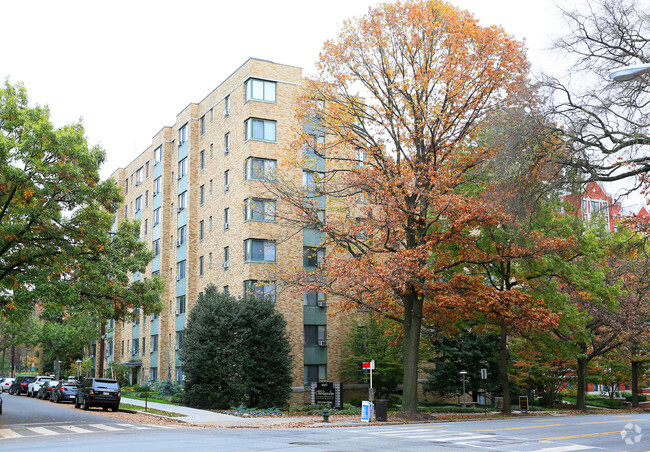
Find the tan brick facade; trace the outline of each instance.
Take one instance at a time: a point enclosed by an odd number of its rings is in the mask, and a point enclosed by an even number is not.
[[[162,296],[165,306],[158,319],[141,317],[138,325],[118,321],[107,339],[113,341],[113,353],[107,360],[132,364],[137,383],[167,378],[169,371],[173,381],[181,376],[176,355],[177,332],[182,330],[199,293],[211,282],[223,291],[226,285],[233,296],[244,295],[244,280],[267,281],[281,267],[300,267],[303,261],[303,234],[288,230],[283,224],[272,221],[245,221],[245,200],[252,198],[270,199],[261,181],[246,179],[246,160],[252,157],[277,161],[277,173],[302,185],[302,170],[287,163],[295,117],[296,93],[302,82],[302,69],[251,58],[214,90],[198,103],[191,103],[178,115],[174,126],[162,128],[153,138],[151,146],[126,167],[115,170],[113,177],[124,190],[125,201],[118,214],[118,220],[137,218],[141,221],[141,236],[151,247],[158,239],[160,252],[144,274],[133,277],[149,278],[157,270],[168,284]],[[326,379],[340,382],[341,363],[349,315],[325,316],[326,307],[305,307],[303,299],[288,291],[277,289],[276,293],[277,309],[287,318],[294,359],[293,384],[297,393],[295,400],[301,400],[305,380],[305,360],[307,355],[311,366],[326,366]],[[275,263],[244,261],[244,243],[248,238],[275,241]],[[276,140],[245,139],[245,123],[251,118],[276,121]],[[246,85],[250,77],[268,83],[262,87],[270,93],[275,86],[276,100],[246,100]],[[307,319],[327,328],[327,345],[305,346],[305,327]],[[177,297],[185,295],[185,313],[180,313]],[[179,196],[185,191],[185,208],[179,212]],[[228,269],[223,267],[225,246],[229,249]],[[159,176],[161,192],[154,196],[155,181]],[[224,228],[224,209],[229,209],[228,228]],[[180,145],[182,127],[187,131],[187,140]],[[152,334],[158,337],[157,349],[152,351]],[[179,264],[185,261],[185,276],[179,274]],[[134,338],[139,346],[138,354],[132,354]],[[154,225],[154,214],[158,207],[160,222]],[[185,243],[179,243],[183,225],[185,229]],[[179,174],[184,156],[186,174]],[[140,210],[135,212],[138,196],[141,200]],[[226,154],[226,134],[229,134],[229,148]],[[155,161],[155,152],[160,152],[160,162]],[[227,170],[229,183],[224,184]]]

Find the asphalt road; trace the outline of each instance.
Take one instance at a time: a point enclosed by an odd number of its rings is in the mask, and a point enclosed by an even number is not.
[[[7,451],[139,451],[282,451],[286,450],[307,451],[481,451],[561,452],[582,451],[650,451],[650,414],[528,417],[504,420],[398,425],[377,425],[331,428],[275,429],[205,429],[151,426],[125,423],[96,414],[67,409],[48,402],[3,394],[5,408],[0,419],[0,451]]]

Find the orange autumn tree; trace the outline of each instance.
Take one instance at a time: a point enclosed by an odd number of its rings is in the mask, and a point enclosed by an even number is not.
[[[472,304],[495,299],[481,292],[491,290],[478,283],[475,291],[463,290],[471,277],[464,277],[459,289],[453,270],[462,272],[463,264],[491,259],[477,248],[475,231],[482,226],[499,224],[500,208],[475,197],[472,172],[498,150],[477,140],[485,118],[497,108],[503,108],[525,84],[528,66],[523,46],[497,27],[480,27],[473,15],[440,1],[409,1],[385,4],[369,10],[366,16],[347,22],[336,39],[325,44],[317,65],[318,77],[307,82],[301,101],[298,151],[304,151],[302,188],[281,180],[268,187],[280,197],[278,216],[319,233],[328,256],[315,271],[284,276],[288,283],[340,296],[340,307],[351,310],[362,307],[398,321],[404,329],[404,384],[402,405],[404,412],[416,412],[420,334],[423,321],[434,316],[450,323],[474,310]],[[327,206],[327,219],[321,212]]]

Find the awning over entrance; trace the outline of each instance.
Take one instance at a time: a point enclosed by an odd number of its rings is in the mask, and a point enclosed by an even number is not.
[[[128,366],[137,367],[143,366],[142,365],[142,361],[130,361],[132,362],[128,362],[122,363],[126,365]]]

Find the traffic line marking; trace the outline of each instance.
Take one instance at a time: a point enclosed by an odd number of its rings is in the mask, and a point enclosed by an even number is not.
[[[119,431],[123,430],[122,428],[118,428],[103,424],[88,424],[88,425],[102,430],[109,431]]]
[[[536,452],[569,452],[581,450],[591,449],[595,448],[593,446],[579,445],[571,445],[569,446],[563,446],[547,448],[537,450]]]
[[[613,432],[605,432],[586,434],[557,437],[540,438],[537,440],[544,441],[550,441],[559,440],[572,439],[590,437],[596,436],[600,436],[616,434],[620,435],[621,431],[620,430]]]
[[[446,424],[435,424],[427,426],[418,426],[408,427],[406,428],[413,429],[427,429],[433,427],[451,426],[453,424],[448,423]]]
[[[132,424],[115,424],[117,425],[137,430],[145,429],[149,429],[151,427],[144,427]]]
[[[19,434],[11,429],[0,429],[0,435],[2,438],[6,438],[6,439],[23,437],[23,435]]]
[[[563,426],[566,424],[548,424],[546,425],[525,426],[519,427],[514,427],[502,428],[490,429],[474,430],[477,432],[498,431],[513,430],[527,429],[542,428],[548,427]]]
[[[647,419],[620,419],[622,420],[610,421],[603,421],[591,422],[577,423],[573,423],[573,425],[580,425],[601,424],[611,423],[630,422],[636,422],[647,421]]]
[[[88,430],[80,427],[74,426],[60,426],[60,428],[67,430],[73,433],[90,433],[94,432],[92,430]]]
[[[436,437],[436,441],[440,441],[447,442],[451,441],[464,440],[482,438],[484,439],[492,437],[485,435],[472,435],[466,436],[468,435],[465,436],[460,436],[440,437]]]
[[[47,436],[55,435],[59,435],[61,433],[42,427],[27,427],[27,429],[31,431],[40,435]]]

